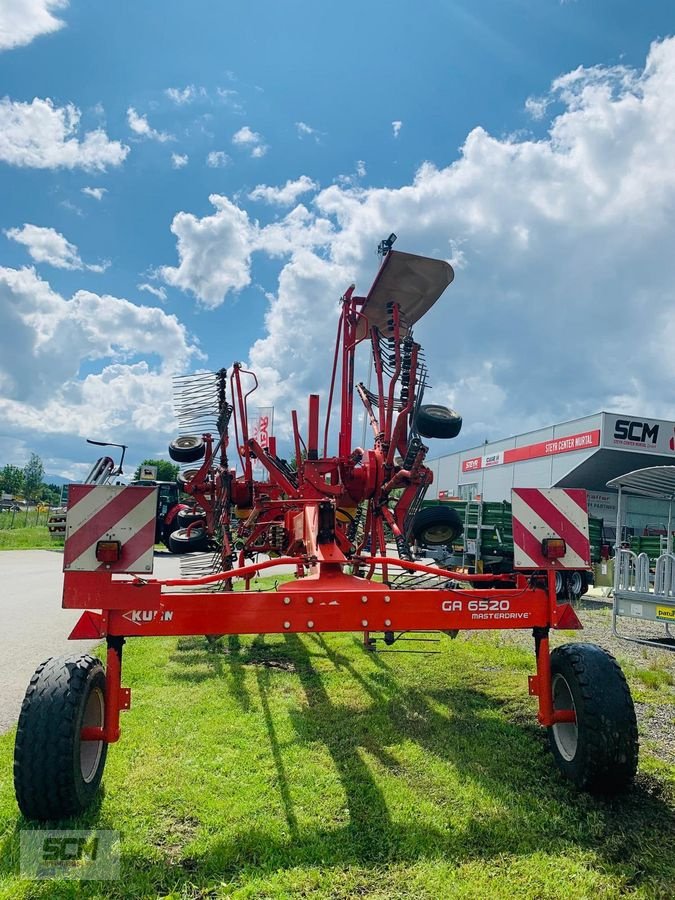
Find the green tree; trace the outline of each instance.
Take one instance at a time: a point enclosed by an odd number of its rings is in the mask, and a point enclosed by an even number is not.
[[[0,471],[0,492],[15,495],[22,493],[24,481],[24,476],[23,471],[18,467],[7,463]]]
[[[40,498],[41,502],[48,504],[50,506],[58,506],[60,501],[61,491],[59,486],[54,484],[42,484],[41,489]]]
[[[166,460],[146,459],[136,468],[134,475],[134,480],[140,480],[141,466],[153,466],[157,467],[157,481],[164,481],[175,482],[179,471],[179,465],[170,462]]]
[[[40,495],[44,474],[44,468],[40,457],[32,452],[29,461],[24,468],[23,472],[24,480],[24,495],[27,500],[37,500]]]

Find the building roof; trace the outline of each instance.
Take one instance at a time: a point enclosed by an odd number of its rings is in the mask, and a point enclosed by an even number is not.
[[[654,466],[635,470],[615,478],[607,482],[607,486],[616,488],[620,487],[624,490],[633,493],[665,500],[675,500],[675,465],[667,465],[665,466]]]

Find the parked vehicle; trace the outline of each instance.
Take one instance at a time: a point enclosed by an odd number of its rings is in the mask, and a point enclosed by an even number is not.
[[[432,557],[447,567],[458,566],[479,573],[490,573],[501,575],[513,571],[514,547],[512,524],[512,507],[509,501],[449,500],[424,500],[422,508],[429,511],[427,531],[416,535],[418,554]],[[586,593],[593,582],[593,569],[583,569],[557,572],[556,590],[559,598],[566,598],[574,602]],[[588,516],[591,550],[591,563],[600,562],[602,549],[603,520]],[[461,523],[460,533],[448,540],[444,538],[442,530],[438,531],[444,520],[453,516],[457,519],[454,529]]]
[[[171,543],[171,536],[179,527],[179,514],[184,511],[189,512],[193,507],[180,501],[180,485],[176,482],[157,481],[156,479],[143,478],[131,482],[131,485],[158,487],[156,520],[155,543],[162,543],[173,553],[185,552],[185,549],[175,542]],[[82,483],[88,485],[107,485],[123,474],[123,464],[127,445],[104,442],[87,439],[87,443],[105,447],[116,447],[122,449],[118,464],[111,456],[100,457],[92,466],[87,476]],[[66,529],[67,504],[52,511],[47,522],[49,531],[52,537],[59,540],[65,539]]]

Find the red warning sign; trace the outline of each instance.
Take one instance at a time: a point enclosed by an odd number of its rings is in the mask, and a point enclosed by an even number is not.
[[[514,551],[514,567],[521,569],[582,569],[590,567],[590,547],[586,490],[579,489],[561,489],[513,488],[512,493],[512,508]],[[561,558],[551,559],[544,555],[543,540],[560,538],[565,541],[565,553]]]
[[[66,520],[66,539],[64,549],[64,571],[90,571],[103,570],[115,572],[152,572],[157,508],[157,487],[123,486],[72,485],[69,492],[69,503]],[[101,562],[95,553],[99,541],[120,542],[120,558],[114,562]]]

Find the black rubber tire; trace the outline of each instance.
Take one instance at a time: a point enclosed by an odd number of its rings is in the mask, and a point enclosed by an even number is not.
[[[417,412],[415,419],[415,428],[422,437],[431,438],[448,439],[456,437],[460,433],[462,426],[462,417],[452,409],[439,405],[422,405]]]
[[[178,473],[177,480],[178,483],[181,488],[184,488],[186,484],[192,480],[199,470],[199,469],[194,468],[192,469],[188,469]]]
[[[172,553],[179,554],[198,551],[202,552],[209,549],[208,542],[208,538],[205,529],[196,527],[191,529],[189,535],[186,528],[179,528],[169,536],[169,548]]]
[[[634,705],[625,677],[613,656],[595,644],[571,643],[554,649],[551,655],[554,709],[570,709],[570,700],[577,715],[576,725],[556,725],[548,727],[549,743],[558,768],[579,788],[592,793],[610,795],[624,790],[634,778],[637,766],[639,743]]]
[[[462,534],[463,526],[461,518],[455,509],[441,506],[433,506],[419,510],[413,520],[411,531],[414,538],[421,546],[448,546]]]
[[[50,658],[38,667],[31,679],[22,704],[15,741],[14,764],[14,786],[19,807],[25,818],[43,821],[61,819],[80,814],[92,803],[101,783],[108,747],[106,742],[90,742],[93,756],[89,761],[82,757],[80,735],[91,698],[91,711],[101,713],[87,724],[102,724],[103,706],[97,709],[97,704],[104,704],[105,674],[101,661],[87,654]]]
[[[170,524],[163,525],[162,530],[162,542],[170,552],[171,551],[170,540],[171,535],[180,527],[180,523],[178,521],[178,514]]]
[[[205,521],[206,516],[205,512],[197,513],[190,511],[183,511],[178,513],[176,519],[177,519],[178,527],[183,529],[195,523]]]
[[[202,438],[192,435],[183,435],[170,442],[168,449],[171,459],[177,462],[194,462],[203,458],[205,454],[205,444]]]

